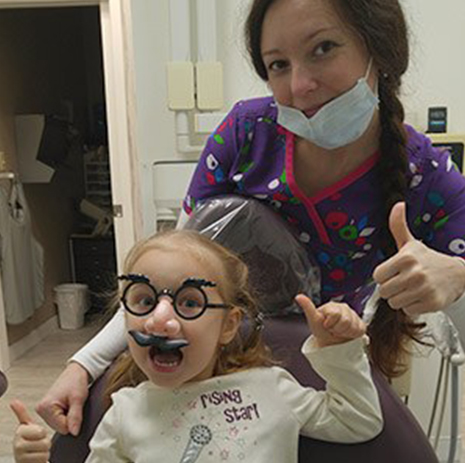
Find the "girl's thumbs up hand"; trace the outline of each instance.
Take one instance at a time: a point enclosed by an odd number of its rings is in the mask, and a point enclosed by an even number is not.
[[[304,312],[306,316],[309,328],[315,339],[315,341],[319,347],[343,343],[361,336],[366,333],[366,326],[357,313],[344,303],[329,302],[317,308],[309,298],[302,294],[298,294],[295,299]]]
[[[49,452],[51,445],[51,441],[46,432],[44,427],[34,423],[23,403],[17,399],[11,402],[10,406],[17,418],[19,423],[13,442],[14,457],[16,463],[47,463],[49,459]]]

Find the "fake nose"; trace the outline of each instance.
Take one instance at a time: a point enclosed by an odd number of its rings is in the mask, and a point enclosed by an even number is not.
[[[181,329],[180,323],[176,316],[174,308],[170,298],[166,296],[162,296],[159,300],[158,304],[145,322],[145,328],[149,333],[163,336],[174,337],[178,335]]]

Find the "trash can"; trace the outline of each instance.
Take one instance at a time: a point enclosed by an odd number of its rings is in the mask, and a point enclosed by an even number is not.
[[[70,283],[58,285],[54,288],[55,294],[54,300],[58,308],[59,322],[61,329],[70,330],[81,328],[84,324],[84,316],[89,307],[89,303],[88,286],[84,284],[78,284]]]

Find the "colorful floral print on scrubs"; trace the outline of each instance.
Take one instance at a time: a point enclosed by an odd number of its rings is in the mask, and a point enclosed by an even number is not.
[[[331,300],[348,302],[359,314],[373,289],[372,272],[385,258],[380,250],[381,230],[384,225],[382,216],[383,202],[379,184],[379,172],[377,166],[379,153],[375,153],[353,172],[335,184],[310,197],[306,196],[296,183],[293,163],[295,136],[277,124],[277,110],[273,98],[258,98],[237,103],[218,128],[209,138],[200,159],[184,201],[184,209],[189,215],[201,201],[214,196],[233,194],[256,198],[270,205],[299,231],[300,240],[321,269],[321,303]],[[465,179],[453,163],[448,152],[433,148],[428,138],[406,125],[409,137],[407,152],[409,162],[407,204],[409,226],[414,235],[430,247],[447,254],[465,257]]]

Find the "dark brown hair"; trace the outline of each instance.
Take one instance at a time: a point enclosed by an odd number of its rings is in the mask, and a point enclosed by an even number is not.
[[[398,252],[388,225],[389,214],[393,205],[405,198],[407,183],[406,175],[408,166],[406,153],[407,135],[404,126],[404,109],[399,98],[401,79],[408,67],[409,57],[408,31],[404,15],[398,0],[330,0],[336,11],[363,41],[376,67],[379,71],[378,82],[380,105],[380,121],[381,125],[380,146],[381,157],[378,166],[379,179],[384,200],[384,227],[382,241],[382,249],[387,258]],[[417,339],[421,324],[415,324],[403,311],[391,309],[386,300],[381,300],[375,317],[369,327],[369,333],[371,337],[370,350],[372,361],[387,377],[399,376],[406,369],[402,359],[407,352],[409,339]],[[258,75],[264,80],[268,80],[267,72],[261,54],[261,39],[263,22],[268,8],[277,0],[254,0],[245,27],[246,44],[253,65]]]
[[[248,324],[248,329],[242,328],[238,330],[233,340],[227,345],[220,348],[214,371],[215,376],[222,375],[249,368],[274,364],[269,350],[262,341],[259,308],[249,283],[249,274],[247,266],[236,254],[217,243],[195,231],[179,230],[163,232],[136,243],[130,251],[126,258],[124,266],[124,273],[131,273],[136,263],[143,254],[150,250],[158,250],[166,252],[182,252],[187,255],[192,256],[205,267],[213,269],[217,276],[216,281],[218,291],[224,302],[240,309],[244,317],[243,324]],[[124,353],[120,358],[110,376],[106,389],[106,401],[112,393],[124,386],[134,386],[147,379],[128,353]]]

